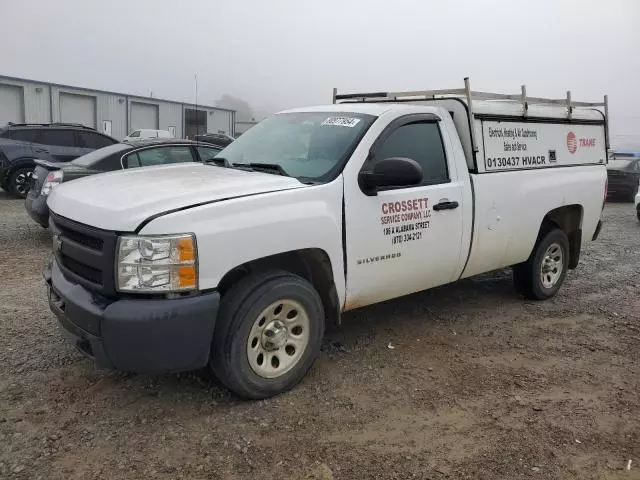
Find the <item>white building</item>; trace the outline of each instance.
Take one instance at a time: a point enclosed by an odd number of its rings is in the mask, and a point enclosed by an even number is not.
[[[63,85],[4,76],[0,76],[0,126],[8,122],[21,123],[53,123],[58,122],[79,123],[95,128],[99,131],[120,139],[132,131],[140,128],[170,130],[176,138],[192,137],[198,133],[223,133],[234,136],[235,132],[235,111],[211,106],[190,104],[182,102]]]
[[[257,121],[236,121],[235,124],[235,135],[236,137],[241,135],[258,123]]]

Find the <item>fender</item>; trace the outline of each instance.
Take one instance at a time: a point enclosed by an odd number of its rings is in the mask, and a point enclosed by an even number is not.
[[[250,262],[282,253],[313,248],[323,250],[328,255],[340,304],[344,305],[345,291],[345,277],[342,238],[342,214],[343,180],[341,175],[330,183],[229,199],[168,213],[152,219],[140,229],[139,234],[194,233],[197,241],[200,290],[215,289],[226,274],[237,267]]]

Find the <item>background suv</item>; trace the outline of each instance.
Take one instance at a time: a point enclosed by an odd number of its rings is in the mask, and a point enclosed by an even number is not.
[[[196,141],[210,143],[224,148],[234,141],[234,138],[228,135],[219,133],[208,133],[206,134],[198,135],[194,136],[194,140]]]
[[[92,151],[118,142],[113,138],[98,132],[95,129],[78,124],[55,123],[51,124],[10,124],[0,129],[0,188],[16,196],[24,197],[28,190],[36,159],[45,160],[51,162],[67,162]]]

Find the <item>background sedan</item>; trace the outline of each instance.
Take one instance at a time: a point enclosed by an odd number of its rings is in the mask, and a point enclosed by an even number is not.
[[[608,182],[608,198],[614,200],[633,201],[638,191],[640,179],[640,158],[635,158],[631,159],[612,159],[607,166]]]
[[[222,148],[214,145],[195,142],[186,140],[164,139],[156,138],[115,144],[92,152],[68,163],[63,164],[40,160],[36,161],[36,167],[33,173],[31,186],[25,201],[25,206],[31,218],[44,227],[48,227],[49,210],[46,203],[48,196],[53,189],[61,183],[90,175],[123,169],[167,164],[183,162],[204,162],[211,161]]]

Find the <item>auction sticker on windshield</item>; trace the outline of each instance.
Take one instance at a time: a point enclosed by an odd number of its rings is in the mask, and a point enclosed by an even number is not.
[[[356,126],[360,121],[362,119],[347,117],[329,117],[323,121],[321,125],[334,126],[340,126],[352,128]]]

